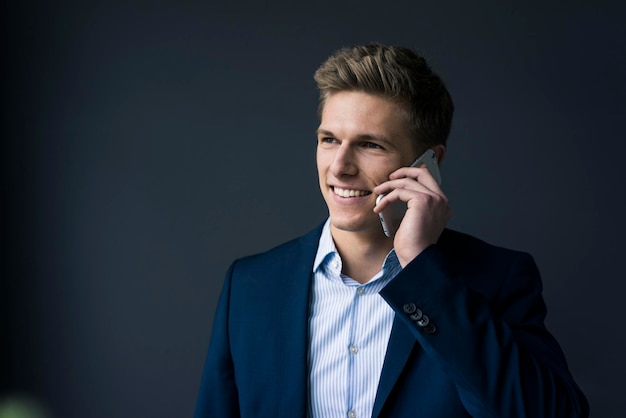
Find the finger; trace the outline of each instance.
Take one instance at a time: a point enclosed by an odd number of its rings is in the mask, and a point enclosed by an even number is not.
[[[374,193],[379,194],[383,194],[388,193],[392,190],[402,188],[410,190],[413,190],[425,193],[432,193],[440,195],[444,195],[444,193],[438,188],[435,190],[430,189],[429,185],[423,182],[419,182],[413,178],[406,177],[398,179],[387,181],[377,186],[373,189]],[[432,187],[432,183],[430,186]]]
[[[389,175],[389,179],[395,179],[405,177],[412,177],[414,178],[419,175],[416,173],[420,171],[428,170],[425,164],[420,165],[422,166],[416,167],[408,167],[404,166],[397,169]]]
[[[420,205],[424,204],[428,206],[448,205],[448,198],[443,194],[437,194],[419,183],[413,181],[414,185],[410,188],[402,187],[392,187],[385,195],[383,192],[383,197],[379,199],[377,205],[373,208],[376,213],[381,212],[388,205],[395,201],[401,200],[405,202],[409,207],[415,204]],[[403,180],[398,180],[396,182],[400,182]],[[393,183],[392,181],[387,183]]]
[[[399,193],[398,189],[390,188],[387,193],[381,193],[374,208],[374,212],[378,213],[382,211],[389,205],[396,201],[402,200]]]
[[[430,189],[436,192],[440,192],[441,190],[439,185],[437,181],[423,163],[420,167],[403,167],[393,172],[389,176],[390,180],[408,177],[408,178],[412,178],[419,182],[424,184]]]

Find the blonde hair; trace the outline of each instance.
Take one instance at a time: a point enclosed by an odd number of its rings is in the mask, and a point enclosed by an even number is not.
[[[452,99],[441,78],[433,72],[425,59],[410,49],[375,43],[337,50],[316,70],[314,77],[321,96],[317,113],[321,116],[326,99],[335,92],[344,91],[358,91],[382,97],[398,103],[405,111],[419,149],[441,144],[445,145],[450,131],[454,106]]]

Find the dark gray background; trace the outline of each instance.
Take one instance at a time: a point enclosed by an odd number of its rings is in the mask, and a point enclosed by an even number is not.
[[[209,338],[214,308],[225,270],[235,257],[257,252],[307,231],[326,218],[325,206],[318,192],[314,158],[317,96],[311,74],[335,48],[373,41],[409,46],[423,53],[446,81],[458,107],[442,173],[454,213],[450,226],[500,245],[532,252],[542,272],[549,311],[547,323],[566,353],[572,373],[589,398],[594,418],[626,416],[623,378],[626,373],[624,323],[624,185],[623,181],[626,51],[624,2],[466,1],[448,2],[390,1],[309,2],[116,2],[100,1],[4,2],[2,193],[2,275],[0,299],[2,318],[2,394],[34,396],[57,417],[178,417],[191,416]]]

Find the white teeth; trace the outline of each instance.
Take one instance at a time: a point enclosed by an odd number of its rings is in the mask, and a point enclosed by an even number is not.
[[[359,190],[357,190],[343,189],[336,187],[332,188],[336,194],[342,197],[358,197],[368,195],[372,192],[367,191]]]

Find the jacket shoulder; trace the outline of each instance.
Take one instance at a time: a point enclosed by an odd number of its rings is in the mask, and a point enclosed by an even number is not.
[[[446,255],[447,258],[452,258],[457,261],[470,260],[474,262],[485,260],[497,260],[508,261],[518,258],[532,258],[528,253],[495,245],[471,235],[451,229],[445,229],[437,245]]]
[[[234,261],[231,267],[241,271],[242,270],[252,269],[257,271],[260,269],[271,270],[283,265],[285,263],[301,257],[311,258],[311,266],[316,253],[322,228],[322,224],[318,227],[304,235],[285,242],[263,252],[242,257]]]

